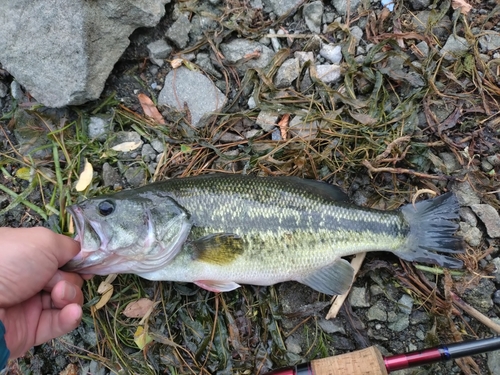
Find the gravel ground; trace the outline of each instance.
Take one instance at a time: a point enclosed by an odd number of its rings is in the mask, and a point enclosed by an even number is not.
[[[500,50],[495,38],[500,38],[499,7],[496,1],[469,1],[473,7],[466,16],[452,9],[449,2],[403,1],[391,12],[376,1],[351,1],[352,10],[347,12],[344,1],[214,1],[174,1],[167,6],[167,15],[156,28],[137,30],[131,37],[132,42],[108,80],[102,98],[115,98],[111,105],[102,105],[102,101],[64,110],[37,109],[56,125],[64,117],[76,129],[83,129],[89,141],[74,158],[87,157],[94,167],[94,179],[88,195],[142,185],[154,179],[220,170],[239,172],[257,171],[262,174],[288,174],[327,180],[343,187],[356,204],[385,209],[400,207],[419,189],[434,192],[455,191],[462,207],[460,231],[467,244],[466,273],[451,277],[452,287],[467,303],[500,324],[499,222],[499,187],[500,153],[499,88]],[[491,336],[493,332],[475,319],[451,306],[446,277],[413,268],[386,254],[369,254],[337,319],[325,320],[330,299],[292,281],[268,288],[244,287],[245,291],[228,293],[231,305],[225,321],[230,329],[227,354],[214,343],[202,374],[257,374],[279,366],[377,345],[384,355],[426,348],[439,342]],[[25,165],[18,161],[30,153],[40,168],[52,169],[53,148],[46,147],[47,131],[33,125],[38,117],[29,108],[26,95],[9,74],[0,68],[1,184],[41,208],[53,189],[49,183],[40,189],[18,171]],[[78,330],[60,339],[33,349],[25,358],[11,364],[10,374],[89,374],[128,373],[117,370],[103,348],[108,337],[89,315]],[[401,370],[396,374],[500,374],[500,352],[473,357],[475,362],[448,362],[413,370]],[[12,227],[42,225],[58,229],[57,216],[46,218],[18,203],[5,191],[0,194],[0,225]],[[170,353],[157,342],[146,356],[150,373],[188,373]],[[160,131],[127,119],[126,114],[144,115],[138,93],[152,97],[167,123]],[[211,296],[191,286],[174,286],[165,282],[172,300],[193,301]],[[279,302],[266,313],[251,315],[247,299]],[[172,340],[198,356],[198,343],[182,341],[182,335],[172,335]],[[112,147],[126,142],[140,144],[129,152],[109,152]],[[357,147],[374,133],[380,142],[377,146]],[[152,297],[160,287],[155,283],[144,283],[146,294]],[[286,134],[278,125],[284,114],[291,114]],[[159,329],[165,322],[160,313],[150,325]],[[123,354],[143,356],[131,343]],[[237,346],[233,329],[239,332],[245,350]],[[285,144],[281,152],[267,154],[279,144]],[[221,111],[216,117],[203,116],[210,111]],[[177,317],[176,329],[187,323]],[[230,360],[213,358],[229,354]],[[370,174],[362,161],[369,160]],[[252,325],[253,335],[243,333]],[[176,97],[167,88],[175,86]],[[172,69],[176,61],[184,67]],[[13,144],[20,156],[11,152]]]

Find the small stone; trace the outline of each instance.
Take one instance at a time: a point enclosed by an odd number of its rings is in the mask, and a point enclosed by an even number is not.
[[[482,234],[480,230],[477,227],[473,227],[466,223],[460,222],[459,225],[460,225],[460,229],[458,233],[458,235],[462,236],[465,242],[466,242],[471,246],[476,247],[480,245],[481,244]]]
[[[166,41],[161,39],[146,45],[149,52],[149,56],[150,60],[154,62],[157,65],[161,67],[164,63],[164,59],[168,57],[172,51],[172,47],[168,45]]]
[[[479,283],[476,287],[472,289],[468,289],[462,296],[465,301],[478,310],[484,314],[488,314],[489,310],[494,307],[493,306],[492,296],[495,292],[497,290],[495,284],[492,280],[488,279],[481,279]]]
[[[153,147],[149,144],[144,144],[141,151],[141,155],[143,159],[146,163],[148,163],[156,159],[156,152]]]
[[[255,99],[252,95],[248,100],[247,104],[249,109],[253,109],[256,108],[256,104]]]
[[[500,238],[500,216],[497,210],[491,206],[487,204],[475,204],[470,206],[474,212],[484,224],[489,237],[494,238]]]
[[[16,81],[15,80],[11,82],[11,94],[14,99],[18,100],[18,101],[22,99],[24,95],[24,93],[22,89],[20,84]]]
[[[428,56],[429,52],[429,48],[428,44],[424,41],[419,42],[416,46],[421,53],[422,51],[422,54],[424,58]]]
[[[399,314],[394,322],[389,324],[388,328],[396,332],[400,332],[408,328],[409,324],[409,316],[405,314]]]
[[[413,301],[412,297],[406,294],[402,294],[404,295],[398,300],[398,307],[401,312],[410,315],[412,311],[414,301]]]
[[[350,292],[349,297],[350,304],[354,307],[370,307],[370,303],[367,299],[367,293],[366,288],[362,287],[353,287]]]
[[[103,185],[107,187],[110,186],[112,187],[116,185],[120,185],[121,183],[121,179],[119,174],[117,170],[114,168],[108,163],[104,163],[102,169],[102,175]]]
[[[271,61],[275,53],[268,47],[260,43],[243,39],[236,39],[228,43],[224,43],[219,46],[226,60],[230,64],[236,64],[239,72],[243,73],[250,68],[265,68]],[[248,56],[252,56],[253,54],[255,57],[247,60]],[[245,62],[241,61],[245,60]]]
[[[340,15],[345,16],[347,13],[347,6],[348,2],[345,0],[332,0],[331,2],[333,6],[337,11]],[[350,14],[352,15],[357,9],[360,4],[361,0],[351,0],[350,3]]]
[[[444,164],[445,168],[447,174],[450,174],[455,171],[460,170],[462,168],[460,164],[454,154],[445,152],[443,152],[439,154],[439,155],[441,159]]]
[[[164,143],[161,141],[157,139],[155,139],[151,141],[151,145],[153,148],[157,153],[161,153],[164,152]]]
[[[453,61],[457,58],[462,56],[469,51],[469,45],[466,39],[462,37],[452,34],[448,37],[447,41],[440,51],[440,53],[445,59],[449,61]]]
[[[414,10],[421,10],[425,9],[429,6],[430,2],[430,0],[412,0],[411,2],[411,6],[412,6]]]
[[[296,354],[300,354],[302,351],[302,349],[296,337],[294,336],[290,336],[285,340],[285,344],[288,351],[293,353]]]
[[[320,55],[334,64],[338,64],[341,62],[342,58],[341,46],[339,45],[338,45],[327,44],[322,47],[320,51]]]
[[[274,129],[271,134],[271,140],[274,141],[279,141],[283,140],[281,134],[281,132],[279,128],[274,128]]]
[[[331,320],[321,319],[319,319],[318,324],[324,332],[330,334],[337,333],[346,334],[346,332],[343,326],[339,323],[335,322]]]
[[[500,306],[500,290],[497,290],[493,295],[493,301],[495,304]],[[497,273],[497,280],[498,282],[498,277],[499,273]],[[497,269],[498,271],[498,266]]]
[[[297,58],[293,58],[285,61],[279,68],[275,78],[274,82],[277,88],[284,88],[292,85],[293,81],[299,76],[300,70],[299,62]]]
[[[277,52],[281,49],[281,45],[277,37],[270,37],[270,41],[273,48],[275,52]],[[276,31],[273,29],[269,29],[269,34],[272,34],[270,35],[276,34]],[[261,43],[265,44],[262,40]]]
[[[254,138],[262,134],[262,130],[258,129],[253,129],[248,131],[244,134],[246,139],[249,139]]]
[[[214,68],[214,67],[210,58],[210,55],[206,53],[198,53],[196,57],[196,63],[203,71],[212,75],[218,78],[222,78],[222,74]]]
[[[500,154],[494,154],[496,155],[491,155],[486,158],[486,159],[491,165],[496,166],[500,166]]]
[[[0,98],[3,98],[7,96],[8,94],[8,87],[2,82],[0,82]]]
[[[256,124],[261,127],[264,131],[268,132],[272,131],[275,127],[279,116],[276,112],[262,111],[261,111],[258,116],[256,120]]]
[[[466,223],[473,227],[477,227],[477,218],[476,216],[470,207],[461,207],[459,210],[459,214],[461,219]]]
[[[480,33],[483,34],[479,39],[479,43],[482,49],[483,49],[489,52],[500,48],[500,33],[493,31],[484,31]]]
[[[90,117],[88,127],[87,126],[88,137],[91,139],[96,139],[102,142],[106,141],[107,138],[110,131],[110,120],[111,119],[97,116],[92,116],[94,117]]]
[[[226,104],[227,100],[226,96],[218,89],[210,79],[200,72],[190,70],[184,67],[180,67],[169,72],[165,78],[164,87],[160,93],[158,99],[158,104],[174,107],[180,110],[184,110],[184,103],[188,106],[191,116],[191,122],[194,127],[201,127],[204,123],[202,120],[213,112],[221,109]]]
[[[375,306],[370,307],[366,313],[366,316],[369,321],[371,321],[375,320],[384,322],[387,321],[387,312],[379,306],[377,305],[373,305]]]
[[[140,145],[136,148],[138,149],[144,143],[142,142],[140,134],[134,131],[120,131],[116,133],[114,138],[110,143],[110,148],[126,142],[130,142],[135,143]]]
[[[490,172],[494,168],[492,164],[487,161],[488,160],[483,159],[482,161],[481,159],[481,169],[486,172]]]
[[[215,135],[214,139],[223,143],[229,143],[238,142],[244,139],[243,137],[237,134],[232,132],[226,131],[226,132]]]
[[[144,184],[145,179],[146,177],[145,170],[141,167],[130,167],[125,171],[124,176],[127,181],[131,186],[132,187],[138,187]]]
[[[488,353],[487,354],[487,364],[490,374],[500,374],[500,353],[497,349],[497,351],[492,351]]]
[[[309,62],[314,62],[314,56],[313,52],[296,51],[294,54],[294,57],[298,59],[300,67],[302,67],[306,62],[311,61]]]
[[[326,64],[324,65],[316,65],[316,70],[317,78],[327,84],[334,83],[340,80],[341,76],[341,69],[339,65],[332,65]]]
[[[317,121],[313,121],[307,122],[300,116],[296,116],[289,122],[289,128],[290,134],[294,137],[298,137],[305,141],[307,141],[315,139],[318,133],[319,126]]]
[[[480,199],[477,194],[472,187],[469,182],[465,181],[466,182],[460,182],[455,184],[452,189],[455,194],[456,194],[458,201],[461,206],[470,206],[473,204],[480,204]]]
[[[186,47],[189,41],[189,33],[191,29],[191,24],[187,15],[183,13],[179,17],[172,25],[168,30],[165,36],[174,43],[177,47],[182,49]]]
[[[354,26],[350,28],[350,32],[353,37],[354,37],[356,41],[356,45],[358,45],[360,41],[363,37],[363,31],[360,27],[356,26]]]
[[[303,1],[304,0],[268,0],[264,2],[268,4],[270,4],[269,5],[273,11],[277,16],[282,16],[290,12],[295,8],[299,6]]]
[[[311,32],[318,34],[321,32],[321,23],[324,9],[322,1],[316,1],[306,4],[303,8],[303,15],[307,26]]]

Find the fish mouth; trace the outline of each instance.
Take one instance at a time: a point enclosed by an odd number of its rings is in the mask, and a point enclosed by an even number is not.
[[[67,271],[85,273],[92,273],[90,272],[85,272],[88,267],[94,264],[91,258],[93,254],[101,251],[106,244],[102,235],[102,230],[100,230],[100,226],[86,219],[81,208],[77,205],[73,205],[66,208],[69,213],[70,213],[74,220],[75,228],[75,235],[73,239],[81,244],[81,251],[65,265],[62,269]],[[92,232],[92,239],[93,237],[100,246],[93,248],[83,246],[89,245],[84,243],[88,231]]]

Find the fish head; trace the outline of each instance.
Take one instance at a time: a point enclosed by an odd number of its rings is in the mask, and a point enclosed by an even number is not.
[[[162,194],[148,193],[131,195],[126,191],[112,195],[88,199],[67,208],[74,219],[76,230],[75,240],[80,241],[82,251],[65,265],[64,270],[81,273],[103,275],[114,273],[130,273],[139,274],[160,269],[170,262],[179,252],[189,233],[191,226],[188,213],[171,198]]]

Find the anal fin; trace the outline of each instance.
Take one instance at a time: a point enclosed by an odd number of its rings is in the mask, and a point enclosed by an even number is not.
[[[354,271],[349,262],[343,259],[338,259],[338,260],[324,268],[315,271],[306,277],[298,281],[322,293],[330,295],[339,295],[345,293],[353,283]]]
[[[196,285],[204,289],[214,292],[226,292],[231,291],[240,287],[240,285],[234,282],[230,281],[226,282],[226,281],[201,280],[200,280],[194,282]]]

